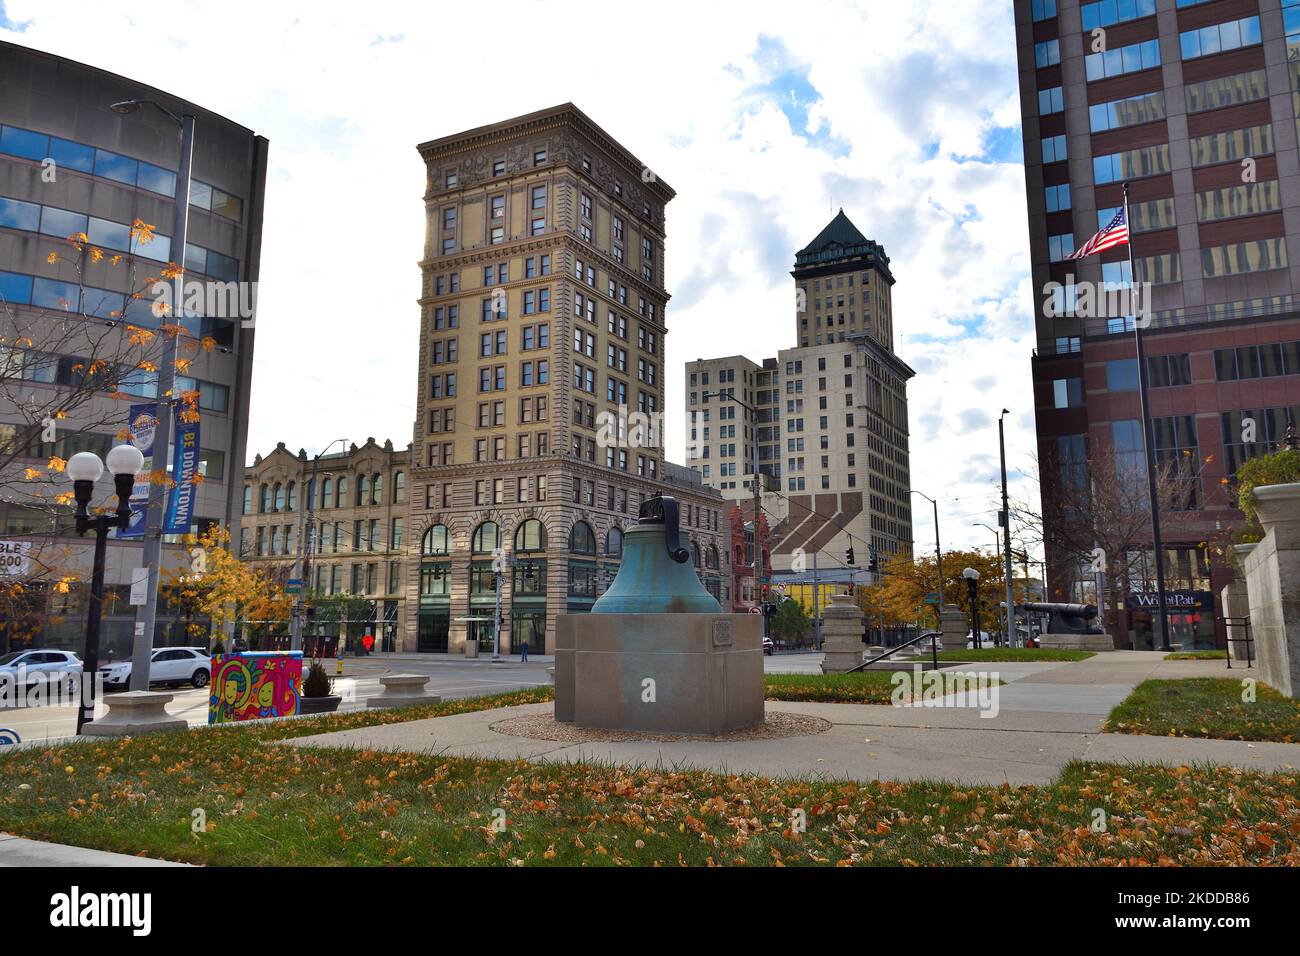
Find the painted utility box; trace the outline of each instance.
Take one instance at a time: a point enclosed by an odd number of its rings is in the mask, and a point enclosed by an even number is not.
[[[302,681],[303,655],[301,651],[282,652],[248,652],[212,656],[208,724],[218,724],[265,718],[298,715]]]

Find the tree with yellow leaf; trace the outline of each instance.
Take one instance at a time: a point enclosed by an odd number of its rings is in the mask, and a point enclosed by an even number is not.
[[[925,596],[935,591],[935,559],[932,554],[915,558],[901,551],[885,564],[879,583],[855,590],[855,600],[874,623],[881,617],[885,626],[908,625],[920,619],[923,626],[933,626],[935,622],[934,606],[925,604]],[[987,631],[998,630],[998,607],[1005,599],[1005,575],[1001,556],[986,550],[946,551],[943,556],[944,581],[942,591],[945,603],[955,604],[969,617],[968,585],[962,573],[966,567],[974,567],[980,574],[977,590],[977,599]],[[1026,599],[1023,582],[1013,580],[1015,601]]]
[[[240,560],[230,547],[230,532],[222,526],[213,525],[201,536],[188,535],[182,540],[189,554],[188,564],[164,579],[161,593],[178,611],[192,639],[205,643],[213,633],[250,624],[259,629],[266,627],[287,629],[292,599],[274,572],[255,568]]]

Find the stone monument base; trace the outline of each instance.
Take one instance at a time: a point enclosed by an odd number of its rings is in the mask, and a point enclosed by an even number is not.
[[[562,614],[558,616],[555,656],[555,718],[585,728],[704,735],[716,735],[764,723],[762,617],[749,614]]]
[[[1098,652],[1107,652],[1116,650],[1113,638],[1107,634],[1045,634],[1040,636],[1040,647],[1048,649],[1080,650]]]

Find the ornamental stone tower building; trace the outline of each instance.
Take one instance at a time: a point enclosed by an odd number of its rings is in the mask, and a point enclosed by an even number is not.
[[[469,641],[490,652],[499,597],[502,653],[517,651],[525,639],[534,653],[552,650],[555,614],[587,611],[617,573],[622,550],[622,530],[634,521],[641,501],[659,492],[681,500],[684,528],[692,539],[696,567],[710,592],[725,600],[727,559],[721,496],[688,470],[664,463],[662,443],[667,292],[664,285],[665,206],[676,194],[666,183],[572,104],[563,105],[424,143],[418,148],[426,164],[426,243],[421,268],[418,419],[414,432],[406,589],[408,612],[404,650],[461,652]]]

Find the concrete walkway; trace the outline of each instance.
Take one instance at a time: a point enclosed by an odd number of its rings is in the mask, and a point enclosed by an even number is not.
[[[187,864],[107,852],[66,845],[36,841],[0,833],[0,867],[179,867]]]
[[[1046,784],[1055,779],[1066,762],[1077,759],[1112,762],[1207,763],[1265,771],[1300,768],[1300,744],[1252,743],[1099,733],[1106,714],[1140,682],[1150,677],[1228,676],[1222,662],[1167,662],[1153,652],[1114,652],[1081,662],[979,665],[954,668],[965,672],[985,668],[1005,683],[997,689],[997,716],[983,716],[975,708],[767,702],[768,710],[814,715],[832,722],[831,730],[819,735],[763,740],[720,742],[706,740],[581,744],[507,737],[490,730],[491,725],[509,717],[550,711],[552,704],[531,705],[325,734],[284,742],[294,746],[394,750],[491,758],[597,762],[755,773],[776,778],[795,776],[899,780],[940,779],[972,784]]]

